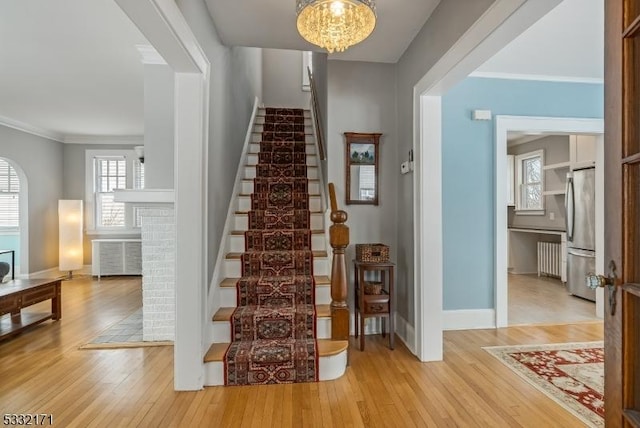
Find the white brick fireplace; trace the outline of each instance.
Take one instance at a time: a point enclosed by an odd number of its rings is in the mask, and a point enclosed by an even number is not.
[[[175,213],[173,201],[173,191],[164,190],[160,191],[147,189],[138,191],[130,190],[117,191],[116,200],[134,204],[140,217],[142,248],[142,265],[143,341],[175,341],[175,319],[176,309],[175,305],[176,285],[175,277],[176,259],[175,245],[176,233]]]

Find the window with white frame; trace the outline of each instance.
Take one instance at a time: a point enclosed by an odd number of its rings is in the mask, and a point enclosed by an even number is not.
[[[100,233],[133,231],[140,227],[137,207],[121,202],[115,202],[115,190],[122,189],[144,189],[144,165],[138,159],[133,150],[87,150],[86,161],[87,189],[86,193],[87,207],[87,228],[89,232]]]
[[[5,159],[0,159],[0,230],[7,231],[14,231],[19,229],[19,197],[20,187],[18,175],[13,167]]]
[[[542,149],[536,151],[522,154],[515,156],[516,180],[516,212],[520,214],[533,214],[540,215],[544,214],[544,198],[543,194],[544,188],[544,173],[543,169],[544,161],[544,154]]]

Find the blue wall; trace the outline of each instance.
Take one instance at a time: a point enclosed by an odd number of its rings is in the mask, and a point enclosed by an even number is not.
[[[447,92],[442,101],[443,127],[442,131],[443,185],[444,283],[444,310],[494,308],[495,260],[495,183],[494,161],[495,157],[494,126],[496,115],[603,118],[603,84],[566,83],[477,78],[468,78]],[[487,109],[492,111],[494,121],[471,121],[471,112],[476,109]]]
[[[15,263],[17,267],[20,263],[20,235],[18,231],[16,234],[0,234],[0,250],[15,250]],[[0,261],[11,263],[11,254],[2,254],[0,257]]]

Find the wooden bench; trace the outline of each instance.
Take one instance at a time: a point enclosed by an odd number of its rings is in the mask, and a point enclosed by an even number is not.
[[[18,279],[0,285],[0,341],[19,333],[28,327],[51,319],[55,321],[61,319],[61,279]],[[51,299],[51,312],[43,313],[21,313],[23,308]],[[11,317],[2,317],[9,313]]]

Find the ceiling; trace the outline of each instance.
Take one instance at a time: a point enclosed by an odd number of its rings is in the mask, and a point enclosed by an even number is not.
[[[21,122],[42,130],[57,139],[69,134],[112,135],[143,135],[143,67],[135,44],[149,44],[113,0],[14,0],[0,1],[0,122]]]
[[[604,73],[604,0],[565,0],[479,68],[475,74],[504,74],[523,75],[582,81],[602,81]]]
[[[295,0],[205,0],[219,35],[225,45],[302,50],[318,50],[319,48],[305,41],[298,33],[296,27]],[[328,59],[396,63],[432,13],[440,0],[376,0],[378,21],[372,35],[363,42],[342,53],[331,54]]]
[[[0,0],[0,123],[16,124],[62,141],[83,141],[72,136],[119,136],[142,135],[144,131],[143,96],[143,68],[136,45],[148,43],[113,0]],[[479,72],[602,78],[603,49],[602,44],[603,0],[566,0],[482,67]],[[295,2],[291,0],[205,0],[224,44],[306,50],[314,48],[298,36],[295,26]],[[389,62],[397,61],[438,4],[440,0],[377,0],[378,24],[370,38],[343,53],[331,55],[331,59]]]

